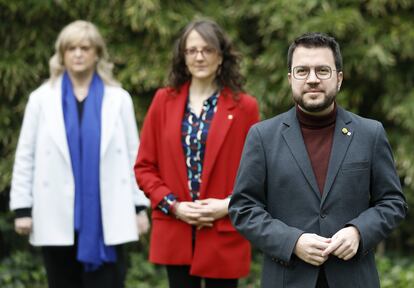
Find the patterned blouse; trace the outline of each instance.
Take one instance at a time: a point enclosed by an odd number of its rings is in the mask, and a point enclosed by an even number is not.
[[[203,164],[207,138],[210,126],[214,115],[217,109],[217,104],[219,96],[219,92],[215,92],[213,95],[204,101],[201,113],[199,117],[192,111],[188,100],[181,127],[181,134],[182,144],[187,170],[187,184],[193,201],[197,200],[199,197]],[[169,214],[172,205],[177,199],[173,193],[170,193],[160,202],[158,206],[164,214]]]

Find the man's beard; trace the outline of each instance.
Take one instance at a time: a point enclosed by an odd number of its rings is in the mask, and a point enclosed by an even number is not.
[[[337,90],[334,90],[329,93],[325,94],[323,101],[318,103],[309,103],[312,101],[305,102],[304,100],[304,96],[302,95],[293,94],[293,100],[305,111],[314,113],[315,112],[320,112],[330,107],[335,100],[337,94]]]

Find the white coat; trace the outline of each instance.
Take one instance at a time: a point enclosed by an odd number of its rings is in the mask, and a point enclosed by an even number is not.
[[[10,196],[10,206],[11,210],[22,208],[32,208],[33,229],[30,238],[30,243],[35,246],[74,245],[74,204],[75,194],[74,179],[65,128],[62,106],[61,84],[62,76],[52,84],[50,80],[31,93],[26,109],[18,143],[13,171]],[[100,164],[100,193],[104,240],[106,245],[114,245],[137,240],[138,236],[134,205],[149,205],[149,201],[138,187],[135,180],[133,169],[139,143],[132,101],[130,94],[121,88],[105,85],[102,108]]]

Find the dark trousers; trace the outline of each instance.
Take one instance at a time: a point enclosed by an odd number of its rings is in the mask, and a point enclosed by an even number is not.
[[[167,265],[166,268],[168,276],[169,286],[171,288],[202,288],[201,284],[203,279],[205,282],[205,288],[237,288],[238,284],[238,279],[220,279],[204,278],[193,276],[189,274],[190,270],[190,266],[183,265]]]
[[[124,253],[122,245],[118,245],[116,249],[117,251],[117,259],[116,263],[107,263],[101,266],[98,270],[91,272],[85,272],[82,264],[76,260],[76,246],[46,246],[42,247],[42,252],[47,275],[49,288],[123,288],[126,271],[126,266]]]
[[[316,288],[329,288],[328,284],[326,279],[325,270],[323,266],[322,265],[319,271],[318,279],[317,281]]]

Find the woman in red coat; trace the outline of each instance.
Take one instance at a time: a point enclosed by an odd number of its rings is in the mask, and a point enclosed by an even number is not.
[[[250,127],[259,120],[258,105],[254,98],[242,92],[243,77],[239,74],[239,57],[223,30],[212,20],[193,21],[185,27],[175,46],[172,67],[170,74],[170,87],[159,89],[154,98],[145,120],[141,135],[141,142],[135,166],[135,173],[139,185],[151,200],[153,227],[151,236],[150,255],[150,262],[166,265],[170,288],[202,287],[200,282],[204,281],[207,288],[218,288],[237,287],[238,278],[248,275],[250,264],[250,246],[233,227],[227,215],[229,199],[232,191],[246,135]]]

